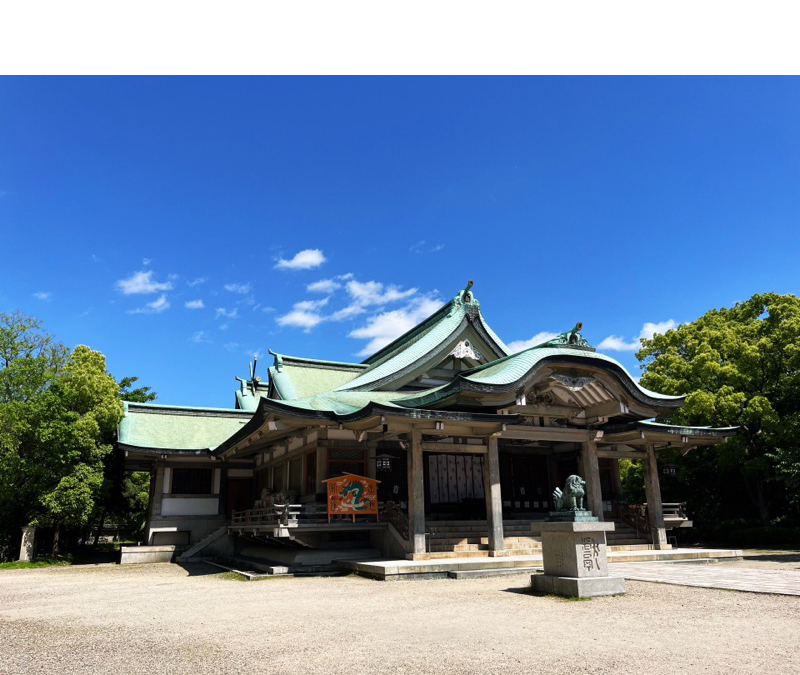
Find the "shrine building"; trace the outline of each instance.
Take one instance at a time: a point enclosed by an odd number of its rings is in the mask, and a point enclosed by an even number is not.
[[[118,442],[129,470],[147,470],[152,477],[145,546],[159,554],[193,560],[221,551],[279,561],[325,560],[350,553],[412,560],[457,557],[526,555],[541,550],[536,525],[553,509],[552,492],[574,473],[586,481],[586,507],[602,519],[615,519],[618,531],[609,535],[609,546],[658,550],[670,549],[669,530],[692,525],[682,505],[662,502],[657,455],[666,447],[686,453],[695,447],[725,442],[735,428],[681,427],[655,421],[668,418],[685,400],[642,388],[616,360],[596,351],[581,334],[581,324],[539,345],[513,353],[486,323],[470,284],[434,314],[359,364],[277,354],[266,378],[257,377],[255,362],[248,378],[240,378],[232,409],[200,408],[127,402]],[[377,496],[377,508],[351,517],[331,515],[328,480],[343,476],[366,477]],[[621,495],[619,459],[639,459],[644,469],[646,504],[626,504]]]

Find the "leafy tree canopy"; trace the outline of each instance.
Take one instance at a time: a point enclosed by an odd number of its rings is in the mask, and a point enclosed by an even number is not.
[[[800,485],[800,299],[794,295],[758,294],[729,308],[711,310],[695,321],[642,341],[642,348],[636,355],[643,364],[642,386],[664,393],[687,395],[686,403],[672,418],[674,423],[721,426],[734,425],[740,427],[740,433],[718,449],[720,467],[741,470],[749,494],[762,520],[767,521],[775,491],[770,486],[780,488],[779,493],[797,496]]]
[[[80,345],[70,352],[43,330],[38,320],[18,314],[0,314],[0,465],[0,511],[4,516],[0,534],[6,540],[13,539],[21,524],[84,525],[93,510],[99,487],[103,481],[104,459],[111,451],[116,427],[123,414],[117,382],[106,372],[105,359],[101,353]]]

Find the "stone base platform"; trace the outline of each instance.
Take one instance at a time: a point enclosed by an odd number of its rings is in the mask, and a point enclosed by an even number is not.
[[[621,594],[625,592],[625,580],[621,577],[585,577],[581,578],[569,577],[563,577],[541,574],[535,574],[530,576],[533,590],[541,593],[572,597],[595,597]]]
[[[534,555],[498,557],[469,557],[432,560],[382,559],[340,560],[334,561],[340,569],[347,570],[369,578],[386,581],[440,578],[445,579],[451,571],[494,569],[543,567],[542,554]],[[740,559],[743,555],[742,550],[683,548],[685,549],[655,550],[614,551],[608,553],[608,563],[625,562],[640,562],[659,561],[663,562],[713,559],[726,560]],[[610,573],[614,575],[613,564]]]
[[[134,564],[164,562],[173,562],[188,546],[165,545],[155,546],[148,546],[122,546],[120,549],[120,564]]]

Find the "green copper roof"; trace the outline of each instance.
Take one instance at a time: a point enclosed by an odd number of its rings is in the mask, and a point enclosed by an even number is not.
[[[374,392],[358,391],[354,392],[330,391],[308,397],[289,400],[280,402],[286,407],[291,407],[306,410],[314,410],[332,412],[339,414],[349,414],[360,410],[372,403],[376,403],[386,406],[401,408],[397,402],[418,396],[418,392],[407,392],[385,391]]]
[[[125,416],[119,424],[118,437],[119,443],[140,447],[166,449],[204,449],[216,447],[243,426],[252,416],[252,412],[230,409],[208,408],[197,408],[138,403],[125,403]]]
[[[398,338],[365,361],[368,368],[351,381],[337,387],[338,391],[376,388],[399,377],[405,372],[425,359],[440,355],[445,358],[444,350],[450,339],[456,337],[461,330],[471,323],[478,333],[494,350],[497,355],[509,354],[508,348],[488,326],[481,315],[478,302],[468,290],[463,290],[449,302],[415,328]]]
[[[611,357],[601,353],[579,350],[566,346],[561,347],[537,346],[521,351],[516,354],[476,368],[463,374],[464,379],[474,383],[496,385],[510,384],[518,381],[540,361],[548,357],[567,357],[571,360],[584,361],[588,364],[599,361],[612,364],[621,371],[639,391],[648,397],[667,401],[682,400],[684,396],[670,396],[651,391],[640,386],[620,363]]]
[[[295,357],[277,354],[273,352],[275,359],[275,364],[269,368],[270,379],[281,399],[285,400],[309,397],[323,392],[332,390],[354,379],[368,367],[365,365],[352,363],[328,361]]]

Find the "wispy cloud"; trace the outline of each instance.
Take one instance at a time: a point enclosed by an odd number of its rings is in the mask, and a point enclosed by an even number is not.
[[[678,325],[676,321],[671,318],[665,321],[656,323],[650,322],[644,323],[642,328],[638,337],[629,342],[620,336],[614,335],[607,336],[601,343],[597,345],[598,349],[618,351],[636,351],[641,348],[641,339],[651,339],[655,333],[664,333],[674,328]]]
[[[246,294],[250,292],[252,287],[250,283],[229,283],[224,285],[224,289],[227,291],[240,294]]]
[[[414,244],[409,247],[409,251],[416,253],[434,253],[439,251],[446,247],[445,245],[440,243],[436,244],[431,244],[424,240],[420,240]]]
[[[306,290],[313,293],[317,292],[322,293],[329,294],[340,288],[343,285],[334,279],[323,279],[316,282],[311,283],[306,286]]]
[[[288,260],[283,258],[279,258],[275,266],[278,269],[298,270],[311,269],[318,267],[324,263],[326,259],[323,253],[320,249],[306,249],[299,252],[292,258]]]
[[[540,344],[556,337],[559,334],[547,331],[543,331],[536,334],[527,340],[517,340],[511,342],[507,345],[512,353],[518,352]]]
[[[142,314],[161,313],[167,310],[171,306],[166,294],[162,294],[159,298],[147,304],[144,307],[128,311],[128,313],[135,314]]]
[[[215,318],[224,317],[230,319],[235,319],[239,317],[238,308],[228,309],[220,307],[215,309]]]
[[[413,288],[402,290],[398,287],[394,285],[385,285],[382,283],[374,281],[360,282],[356,280],[347,281],[347,290],[354,301],[363,306],[370,305],[380,305],[410,297],[417,293],[418,288]]]
[[[188,286],[193,287],[204,283],[209,280],[205,277],[198,277],[193,280],[187,283]]]
[[[152,260],[153,259],[147,258],[143,258],[142,261],[142,265],[144,266],[148,266],[151,264]]]
[[[201,309],[205,307],[203,299],[195,299],[197,300],[186,301],[184,304],[185,308],[190,309]]]
[[[299,327],[307,332],[324,321],[342,321],[366,313],[370,308],[374,310],[391,303],[410,299],[418,293],[418,288],[403,289],[396,285],[373,281],[362,282],[354,279],[352,272],[329,279],[324,279],[307,285],[306,289],[310,292],[322,292],[333,293],[338,289],[345,287],[349,301],[347,305],[326,315],[318,311],[330,301],[330,295],[321,300],[307,300],[294,303],[291,311],[276,318],[277,323],[281,326]]]
[[[440,300],[428,297],[422,297],[417,299],[404,308],[382,313],[376,316],[371,317],[365,325],[350,332],[349,337],[361,339],[368,339],[369,341],[357,355],[366,356],[375,352],[415,326],[434,312],[443,304]]]
[[[197,331],[193,333],[189,340],[194,343],[212,343],[206,332],[201,330],[202,331]]]
[[[44,301],[48,301],[53,297],[51,292],[40,291],[33,293],[33,297],[39,300]]]
[[[170,281],[164,282],[158,282],[152,279],[153,273],[152,269],[146,271],[137,271],[129,277],[125,279],[121,279],[116,282],[116,288],[125,295],[140,294],[150,294],[170,290],[174,287]]]
[[[279,325],[301,328],[307,332],[326,319],[317,310],[324,306],[328,303],[329,297],[324,299],[312,301],[312,300],[301,301],[294,304],[292,310],[286,314],[279,316],[276,320]]]

